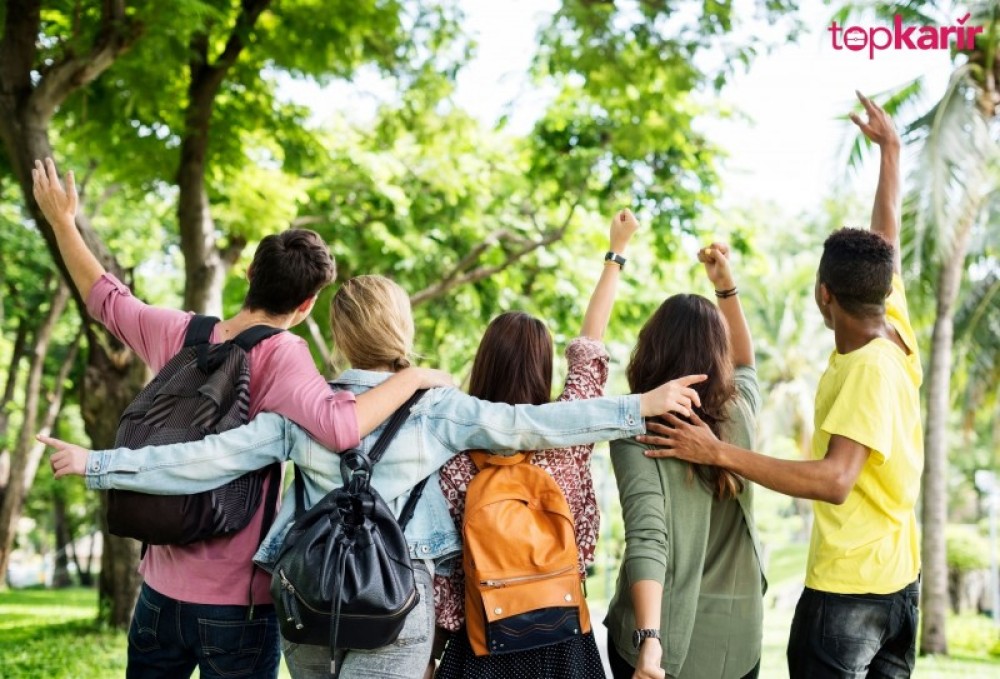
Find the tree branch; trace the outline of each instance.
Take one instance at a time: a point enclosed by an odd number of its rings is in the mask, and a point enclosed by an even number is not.
[[[312,339],[323,360],[323,371],[332,369],[333,365],[333,357],[319,326],[315,320],[311,315],[306,318],[305,323]]]
[[[102,6],[101,27],[88,54],[77,56],[70,49],[62,59],[47,69],[28,101],[29,106],[34,109],[43,128],[48,122],[57,108],[71,93],[92,81],[113,64],[116,58],[131,46],[142,32],[142,25],[126,17],[124,0],[104,0]]]
[[[536,240],[521,240],[519,247],[507,253],[502,263],[490,266],[482,266],[466,271],[489,247],[503,240],[497,234],[503,234],[502,230],[495,232],[485,241],[477,246],[467,255],[440,281],[410,296],[411,306],[416,306],[420,304],[443,296],[454,288],[484,279],[508,268],[532,252],[560,240],[565,235],[579,202],[579,200],[570,206],[568,214],[562,224]],[[492,243],[489,238],[497,238]]]
[[[246,247],[247,243],[246,238],[241,235],[230,235],[229,242],[220,252],[220,257],[228,269],[234,265]]]

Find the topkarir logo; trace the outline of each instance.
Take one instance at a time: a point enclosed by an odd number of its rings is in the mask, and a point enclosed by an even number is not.
[[[975,38],[985,30],[983,26],[966,25],[972,14],[967,12],[963,17],[956,19],[956,25],[948,26],[905,26],[899,13],[894,16],[892,27],[880,26],[869,27],[859,26],[840,26],[834,20],[828,29],[831,33],[833,50],[847,49],[856,52],[868,49],[870,59],[874,59],[875,52],[889,49],[900,50],[949,50],[953,43],[958,50],[972,49],[975,45]]]

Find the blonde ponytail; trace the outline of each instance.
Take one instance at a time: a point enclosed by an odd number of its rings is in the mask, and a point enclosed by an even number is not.
[[[362,275],[350,279],[343,284],[331,301],[330,321],[336,350],[356,369],[375,369],[389,367],[395,372],[410,366],[414,332],[414,327],[409,299],[404,290],[388,278],[378,275]]]

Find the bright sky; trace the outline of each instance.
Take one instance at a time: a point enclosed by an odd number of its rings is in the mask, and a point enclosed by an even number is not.
[[[851,178],[845,172],[842,151],[846,146],[847,122],[839,117],[851,110],[855,88],[873,96],[926,74],[930,96],[939,96],[944,90],[950,69],[947,51],[882,51],[869,61],[868,52],[834,51],[828,29],[833,9],[818,0],[803,0],[801,13],[807,28],[796,44],[784,44],[768,54],[759,55],[748,73],[736,77],[722,93],[722,104],[744,114],[728,120],[707,117],[700,123],[703,130],[730,155],[723,167],[723,207],[753,200],[773,201],[794,213],[809,209],[847,180],[864,193],[871,193],[875,177],[873,163]],[[536,33],[558,5],[558,0],[507,0],[503,2],[460,0],[466,15],[465,29],[478,43],[475,59],[458,76],[456,103],[490,125],[505,113],[511,116],[509,130],[526,131],[546,106],[546,94],[533,89],[525,76],[536,47]],[[325,91],[306,83],[285,83],[284,90],[291,98],[311,105],[321,120],[337,107],[334,102],[347,100],[362,111],[392,96],[391,87],[373,77],[360,77],[353,86],[337,85]],[[743,30],[764,31],[769,27],[747,25]]]

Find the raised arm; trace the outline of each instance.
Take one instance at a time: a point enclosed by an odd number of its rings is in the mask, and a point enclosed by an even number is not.
[[[754,366],[755,362],[752,336],[741,303],[734,277],[732,273],[729,260],[730,252],[728,245],[721,243],[715,243],[699,251],[698,259],[704,264],[707,276],[714,286],[716,294],[718,306],[729,327],[733,361],[735,366]]]
[[[46,158],[44,164],[38,159],[32,172],[34,198],[53,229],[60,252],[72,279],[82,298],[86,300],[92,287],[105,272],[104,268],[86,245],[75,224],[78,201],[73,172],[67,173],[65,190],[60,182],[55,165],[51,158]]]
[[[901,253],[899,240],[900,220],[900,138],[894,127],[892,120],[884,110],[859,92],[855,93],[864,107],[868,120],[864,121],[856,114],[852,113],[850,117],[866,137],[880,148],[880,165],[879,178],[872,212],[870,229],[884,238],[894,248],[894,269],[897,274],[901,273]]]
[[[607,328],[614,301],[620,273],[624,265],[611,260],[606,259],[598,282],[590,299],[581,330],[581,336],[601,341]],[[610,229],[610,252],[623,257],[630,239],[640,226],[630,210],[624,209],[612,218]]]

